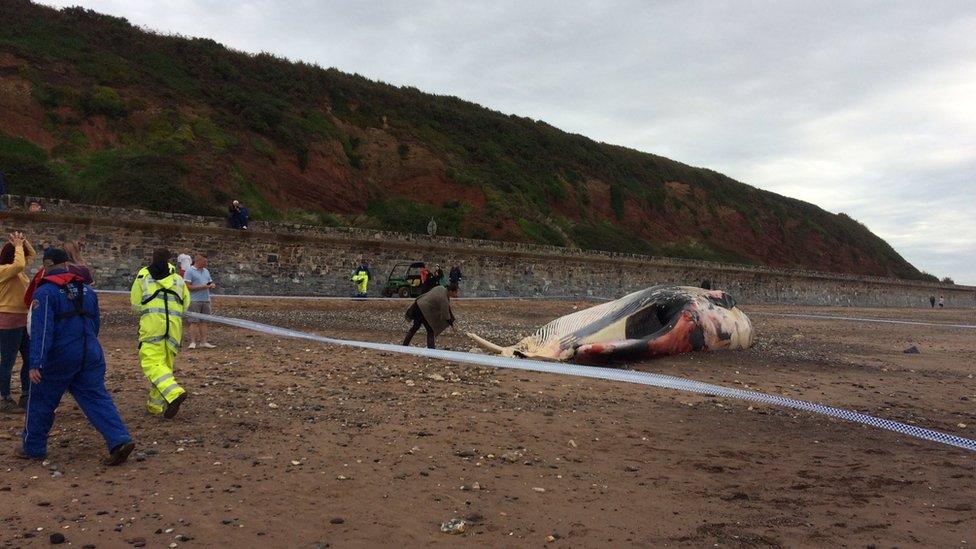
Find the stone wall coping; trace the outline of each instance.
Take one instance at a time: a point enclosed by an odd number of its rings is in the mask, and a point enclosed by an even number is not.
[[[273,237],[282,242],[349,242],[366,247],[390,244],[391,239],[412,250],[441,251],[448,255],[469,252],[483,252],[516,257],[551,258],[582,262],[607,262],[687,267],[703,270],[752,273],[777,276],[880,283],[895,286],[952,290],[976,290],[976,286],[952,285],[917,280],[794,269],[785,269],[746,264],[729,263],[562,247],[446,236],[434,237],[416,234],[348,227],[323,227],[284,222],[253,221],[247,231],[227,228],[225,219],[219,217],[74,203],[68,200],[26,196],[3,195],[8,209],[0,214],[11,219],[49,220],[53,223],[70,223],[86,225],[155,229],[162,234],[176,232],[235,236],[243,240]],[[44,208],[43,212],[30,214],[25,211],[29,201],[38,201]]]

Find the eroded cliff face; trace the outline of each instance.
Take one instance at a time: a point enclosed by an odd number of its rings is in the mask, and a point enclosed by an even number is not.
[[[122,20],[79,9],[55,10],[16,0],[1,0],[4,23],[0,28],[0,163],[12,192],[63,197],[99,204],[200,213],[218,213],[232,197],[244,201],[255,218],[423,232],[430,217],[437,219],[440,234],[840,272],[916,278],[922,275],[863,225],[806,203],[759,190],[716,173],[648,154],[595,142],[534,121],[501,114],[455,98],[435,96],[264,55],[254,56],[228,50],[211,41],[150,34]]]

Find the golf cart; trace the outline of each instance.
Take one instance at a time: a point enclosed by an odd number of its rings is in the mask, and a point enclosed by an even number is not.
[[[401,262],[395,264],[388,275],[388,280],[382,292],[383,297],[390,297],[397,296],[405,298],[410,297],[417,297],[421,295],[421,278],[420,271],[425,266],[425,262]]]

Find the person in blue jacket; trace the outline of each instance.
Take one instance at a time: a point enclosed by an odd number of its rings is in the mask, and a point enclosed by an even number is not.
[[[247,208],[237,200],[234,200],[229,207],[228,223],[230,228],[241,230],[247,230],[249,222],[249,212]]]
[[[21,458],[43,460],[47,453],[47,440],[54,421],[54,413],[65,391],[70,392],[90,422],[106,440],[109,452],[105,465],[123,464],[135,447],[104,383],[106,366],[103,352],[98,340],[100,325],[98,298],[91,287],[79,276],[68,271],[68,256],[64,250],[49,247],[44,253],[45,274],[35,291],[32,302],[31,339],[29,377],[32,384],[27,406],[26,424],[23,433],[23,447],[16,453]]]

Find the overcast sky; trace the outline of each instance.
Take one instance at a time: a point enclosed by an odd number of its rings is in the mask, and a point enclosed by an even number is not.
[[[238,50],[272,53],[435,93],[455,95],[500,111],[544,120],[562,129],[719,171],[746,183],[851,215],[890,243],[919,269],[976,285],[976,2],[972,1],[677,1],[465,1],[155,0],[45,1],[60,6],[80,4],[161,32],[212,38]]]

